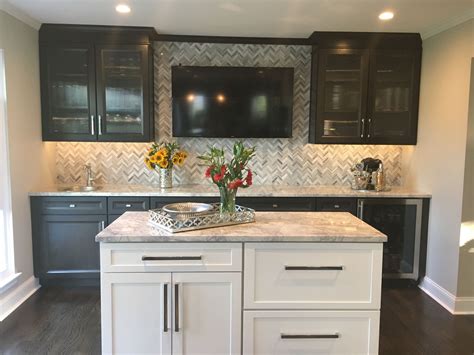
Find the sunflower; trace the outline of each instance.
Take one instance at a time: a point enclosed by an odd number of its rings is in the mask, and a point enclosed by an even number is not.
[[[187,158],[188,156],[187,152],[183,150],[183,151],[180,152],[180,156],[184,159],[183,160]]]
[[[179,154],[180,153],[177,153],[173,156],[172,161],[173,165],[174,165],[178,164],[179,166],[179,161],[181,158]]]
[[[164,159],[162,161],[158,163],[160,167],[164,169],[168,168],[169,163],[168,160]]]
[[[184,158],[182,156],[178,158],[177,166],[178,164],[178,166],[182,166],[184,162]]]
[[[147,158],[145,158],[144,161],[148,169],[153,170],[154,170],[155,166],[153,162],[151,162],[151,160]]]

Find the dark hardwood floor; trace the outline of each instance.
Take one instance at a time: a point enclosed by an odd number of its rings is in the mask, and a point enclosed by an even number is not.
[[[22,305],[11,315],[0,324],[0,354],[100,354],[100,297],[98,288],[74,288],[44,287]],[[403,289],[384,289],[382,297],[380,354],[394,354],[398,355],[413,354],[461,354],[474,355],[474,316],[453,316],[443,308],[417,288],[405,288]]]

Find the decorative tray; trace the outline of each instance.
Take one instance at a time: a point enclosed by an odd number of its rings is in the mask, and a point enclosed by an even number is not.
[[[171,214],[162,209],[154,209],[149,211],[149,223],[155,227],[173,233],[202,229],[224,226],[248,223],[255,222],[255,211],[249,208],[236,205],[236,212],[233,214],[220,214],[220,203],[214,203],[211,210],[193,215],[189,216],[181,216],[178,214]]]

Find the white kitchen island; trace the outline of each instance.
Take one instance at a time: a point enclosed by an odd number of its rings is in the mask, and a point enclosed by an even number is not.
[[[385,235],[348,213],[300,212],[257,212],[255,223],[172,234],[158,230],[148,224],[148,212],[127,212],[96,236],[96,241],[101,242],[101,287],[102,349],[104,354],[316,354],[376,354],[378,349],[383,243],[387,240]]]

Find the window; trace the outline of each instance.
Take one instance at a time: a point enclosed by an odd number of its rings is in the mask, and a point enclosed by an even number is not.
[[[4,52],[0,48],[0,290],[14,278],[14,265],[13,246],[12,223],[11,200],[8,147],[6,100],[6,91]]]

